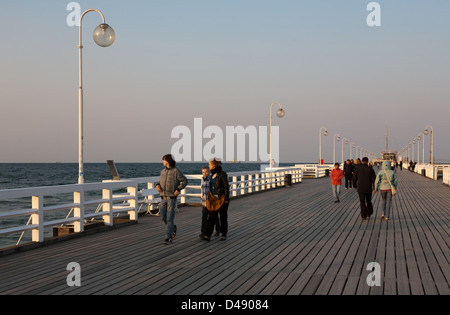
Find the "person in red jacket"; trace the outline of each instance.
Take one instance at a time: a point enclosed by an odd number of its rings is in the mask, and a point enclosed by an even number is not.
[[[343,171],[340,169],[340,165],[339,163],[335,163],[334,168],[331,173],[330,176],[332,180],[332,189],[335,203],[340,202],[340,201],[341,182],[344,175]]]

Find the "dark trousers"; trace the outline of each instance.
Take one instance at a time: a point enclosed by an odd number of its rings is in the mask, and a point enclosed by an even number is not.
[[[202,212],[202,216],[201,233],[206,236],[210,238],[213,232],[215,226],[218,220],[218,211],[210,211],[205,207],[203,207]]]
[[[345,176],[345,188],[352,188],[352,184],[353,178],[352,180],[352,175],[349,175]]]
[[[353,183],[353,188],[357,188],[357,177],[354,173],[352,177]]]
[[[368,193],[364,193],[358,192],[359,193],[361,212],[361,216],[364,220],[365,219],[373,214],[373,207],[371,199],[372,199],[372,192]]]

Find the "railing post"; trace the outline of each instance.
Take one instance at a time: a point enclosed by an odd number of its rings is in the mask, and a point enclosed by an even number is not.
[[[36,214],[32,214],[32,224],[34,225],[38,225],[38,228],[32,230],[32,241],[35,242],[43,242],[44,240],[44,221],[43,200],[43,196],[33,196],[32,199],[32,206],[33,210],[37,210],[39,212]]]
[[[249,174],[248,176],[249,184],[247,189],[247,193],[252,193],[253,191],[253,178],[252,174]]]
[[[153,210],[154,210],[155,206],[153,203],[149,203],[149,205],[147,209],[148,211]],[[147,184],[147,188],[149,189],[153,189],[154,184],[152,182],[148,182]],[[147,195],[147,200],[150,201],[154,199],[154,195],[149,195],[148,197]]]
[[[235,176],[234,175],[232,180],[233,182],[232,188],[233,190],[232,196],[235,197],[237,196],[237,177]]]
[[[84,196],[84,191],[82,190],[78,192],[74,192],[74,203],[79,204],[79,206],[74,208],[74,216],[75,218],[79,218],[79,220],[74,222],[74,231],[75,233],[79,233],[84,231],[84,215],[85,211],[84,202],[85,201]]]
[[[246,185],[245,181],[245,177],[246,176],[242,175],[240,180],[241,182],[241,190],[240,195],[245,195],[245,185]]]
[[[104,224],[109,226],[113,226],[113,209],[112,194],[112,190],[110,189],[103,189],[103,199],[104,199],[108,200],[103,203],[103,212],[109,212],[109,213],[103,216]]]
[[[129,220],[136,221],[138,220],[138,188],[136,183],[135,186],[131,187],[127,187],[127,191],[133,199],[130,199],[129,201],[130,207],[132,207],[135,209],[128,211],[129,219]]]
[[[255,187],[255,191],[257,192],[259,191],[261,186],[260,179],[260,174],[258,173],[259,174],[255,174],[255,178],[254,180],[256,183]]]
[[[186,202],[186,196],[185,198],[186,190],[187,189],[182,189],[184,190],[181,190],[180,195],[181,195],[180,199],[180,203],[183,204],[187,203]]]

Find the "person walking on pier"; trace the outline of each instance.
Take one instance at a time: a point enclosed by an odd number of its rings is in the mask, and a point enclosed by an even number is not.
[[[230,191],[229,187],[228,176],[222,169],[221,163],[215,159],[209,160],[209,167],[211,171],[211,179],[210,188],[211,192],[214,196],[219,198],[223,196],[225,200],[224,202],[217,212],[220,218],[220,228],[221,236],[220,240],[226,240],[228,231],[228,215],[229,199]],[[211,226],[208,230],[212,231],[215,223],[215,221],[210,221]]]
[[[346,164],[344,164],[344,168],[345,184],[345,189],[352,188],[352,180],[354,168],[354,166],[349,159],[348,161],[347,159]]]
[[[210,241],[213,230],[215,226],[219,234],[220,229],[220,225],[218,215],[218,211],[209,211],[206,206],[206,201],[211,190],[210,188],[211,180],[211,173],[210,168],[207,166],[202,169],[201,189],[202,193],[201,199],[202,209],[202,214],[201,233],[198,237],[202,240]]]
[[[342,179],[344,177],[344,173],[343,172],[340,168],[340,164],[339,163],[335,163],[334,168],[331,173],[330,176],[332,180],[332,189],[335,203],[340,202],[340,195]]]
[[[155,185],[156,190],[160,193],[161,199],[159,206],[160,213],[162,220],[166,225],[166,238],[164,242],[166,244],[172,244],[177,231],[177,226],[174,224],[175,210],[177,202],[177,198],[181,190],[185,188],[188,182],[187,178],[176,168],[176,163],[171,154],[167,154],[162,158],[164,167],[160,174],[160,180]]]
[[[357,188],[360,200],[361,214],[362,219],[364,220],[368,218],[373,214],[372,195],[374,183],[376,179],[376,175],[373,169],[368,166],[368,158],[364,157],[361,164],[356,167],[356,177],[358,183]]]
[[[381,192],[382,200],[382,204],[383,212],[381,218],[387,221],[389,221],[392,202],[392,188],[397,189],[398,181],[395,172],[390,169],[389,161],[383,161],[382,169],[377,175],[375,182],[374,192],[375,194],[379,191]]]
[[[358,179],[357,172],[358,166],[362,165],[361,164],[361,161],[358,157],[354,162],[354,166],[352,178],[353,180],[353,188],[357,189],[358,183]]]

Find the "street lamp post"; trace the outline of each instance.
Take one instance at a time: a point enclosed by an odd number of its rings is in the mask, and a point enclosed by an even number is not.
[[[333,141],[333,166],[336,162],[336,147],[335,149],[336,140],[339,141],[341,140],[341,136],[338,134],[334,134]]]
[[[322,133],[324,136],[328,136],[328,132],[326,128],[327,127],[321,127],[319,130],[319,163],[317,164],[321,165],[322,157],[322,141],[321,143]],[[323,133],[322,131],[323,128]]]
[[[431,126],[427,126],[424,131],[423,133],[426,135],[430,134],[430,164],[434,164],[434,142],[433,127]],[[430,131],[427,130],[430,129]]]
[[[422,163],[425,164],[424,152],[425,142],[425,135],[422,131]]]
[[[408,146],[408,154],[409,158],[408,160],[409,162],[413,161],[413,155],[411,154],[412,152],[412,148],[411,150],[412,144],[412,142],[410,142]]]
[[[272,103],[270,107],[270,144],[270,162],[269,160],[270,165],[270,169],[272,169],[272,129],[272,118],[273,106],[278,104],[279,108],[277,112],[277,117],[282,118],[285,116],[285,112],[284,110],[279,103],[275,102],[276,103]]]
[[[83,47],[82,42],[82,21],[85,15],[90,12],[97,12],[102,18],[103,22],[95,29],[93,34],[93,38],[96,44],[102,47],[107,47],[113,44],[115,40],[115,32],[109,25],[105,23],[105,19],[102,13],[95,9],[89,9],[84,12],[80,17],[79,26],[79,43],[78,47],[79,51],[79,115],[79,165],[78,180],[78,184],[84,184],[83,153],[83,142],[84,138],[83,131],[83,98],[82,55],[82,51]]]
[[[421,164],[420,163],[420,141],[421,139],[420,134],[419,134],[416,139],[417,139],[417,163]]]
[[[344,143],[347,144],[349,144],[349,140],[348,139],[344,137],[342,140],[341,155],[342,153],[341,159],[342,157],[342,162],[343,166],[345,164],[344,157]]]

